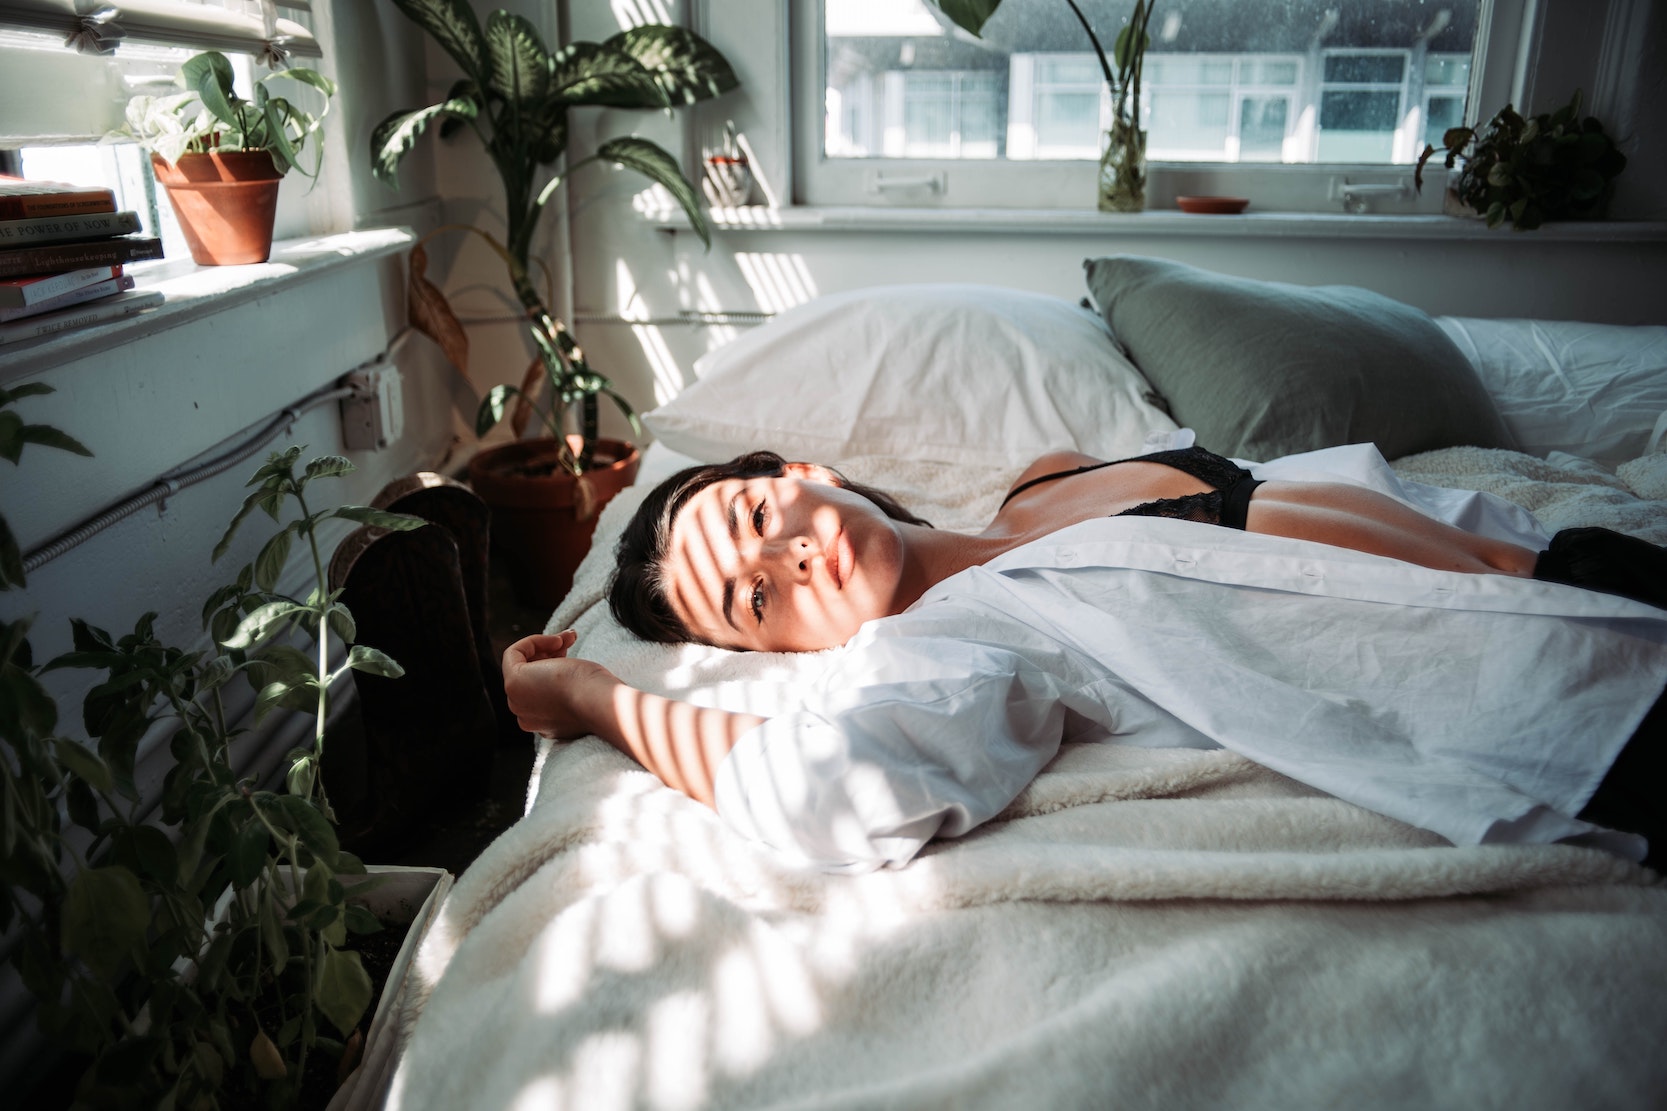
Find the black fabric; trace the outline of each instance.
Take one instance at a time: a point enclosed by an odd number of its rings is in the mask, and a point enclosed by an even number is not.
[[[1667,549],[1637,538],[1600,528],[1590,527],[1561,530],[1553,537],[1547,550],[1538,556],[1533,574],[1535,579],[1619,595],[1667,609]]]
[[[1035,477],[1014,488],[1003,501],[1003,505],[1019,494],[1039,484],[1128,462],[1154,462],[1179,470],[1214,487],[1211,491],[1142,503],[1115,515],[1138,515],[1190,520],[1244,530],[1250,496],[1261,483],[1247,471],[1225,458],[1197,447],[1158,452],[1127,459],[1090,464]]]
[[[1667,770],[1667,689],[1664,689],[1578,816],[1595,824],[1644,836],[1648,842],[1648,851],[1644,863],[1655,871],[1667,873]]]

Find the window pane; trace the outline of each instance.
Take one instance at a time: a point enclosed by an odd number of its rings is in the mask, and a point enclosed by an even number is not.
[[[1450,0],[1433,12],[1427,0],[1165,0],[1153,22],[1143,81],[1142,109],[1150,157],[1159,161],[1411,162],[1429,130],[1462,119],[1480,0]],[[1109,100],[1095,50],[1065,0],[1005,0],[978,40],[958,31],[926,0],[822,0],[826,113],[822,154],[827,158],[1097,159]],[[1079,4],[1108,53],[1128,14],[1128,4]]]
[[[1374,54],[1370,55],[1333,55],[1325,59],[1324,80],[1328,83],[1354,84],[1401,83],[1407,57],[1403,54],[1389,55]]]

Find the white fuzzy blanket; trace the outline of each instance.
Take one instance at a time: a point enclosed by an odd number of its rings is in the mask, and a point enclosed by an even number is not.
[[[997,1107],[1658,1107],[1667,1088],[1667,889],[1643,870],[1594,851],[1563,846],[1462,848],[1305,788],[1229,753],[1069,745],[1002,817],[961,840],[933,844],[908,868],[852,877],[797,872],[726,832],[712,812],[676,794],[607,746],[592,740],[546,747],[526,814],[460,878],[417,958],[404,1054],[389,1097],[394,1108]],[[611,507],[571,599],[551,624],[577,626],[583,650],[633,680],[767,713],[810,660],[640,646],[610,624],[595,604],[606,576],[604,547],[635,498]],[[1505,493],[1544,461],[1460,449],[1406,461],[1410,477]],[[922,476],[913,492],[950,526],[986,519],[1005,477]],[[1603,495],[1563,521],[1536,505],[1549,524],[1612,523],[1638,505]],[[1655,504],[1643,529],[1667,527],[1667,504]],[[847,460],[853,478],[886,478]]]

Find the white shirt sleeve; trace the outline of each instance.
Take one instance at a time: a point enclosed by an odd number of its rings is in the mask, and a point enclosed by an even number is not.
[[[804,709],[771,719],[744,735],[719,767],[715,789],[718,813],[737,832],[765,843],[799,863],[831,871],[863,871],[907,863],[931,837],[961,835],[1000,812],[1057,752],[1066,719],[1058,679],[1024,655],[998,643],[915,635],[890,635],[892,622],[870,624],[858,638],[865,643],[821,679]]]

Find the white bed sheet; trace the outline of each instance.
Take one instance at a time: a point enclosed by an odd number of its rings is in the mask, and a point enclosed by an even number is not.
[[[1666,1088],[1667,887],[1643,870],[1595,850],[1568,846],[1450,847],[1438,837],[1324,796],[1228,753],[1070,745],[1000,817],[964,838],[931,844],[909,868],[854,877],[804,873],[728,833],[711,811],[668,789],[599,740],[543,746],[524,817],[462,875],[418,958],[391,1108],[1078,1107],[1653,1108]],[[605,511],[593,550],[551,626],[579,629],[579,651],[645,688],[770,715],[786,705],[818,656],[735,655],[697,646],[641,645],[611,622],[603,598],[612,539],[645,489],[688,461],[652,446],[638,482]],[[1635,417],[1600,462],[1458,447],[1396,462],[1402,477],[1497,494],[1532,510],[1547,529],[1602,523],[1667,543],[1667,453],[1624,457],[1639,433]],[[887,460],[840,460],[851,477],[888,486],[944,526],[970,528],[988,519],[1012,475],[925,466],[898,477]],[[1490,330],[1464,326],[1480,350]]]

